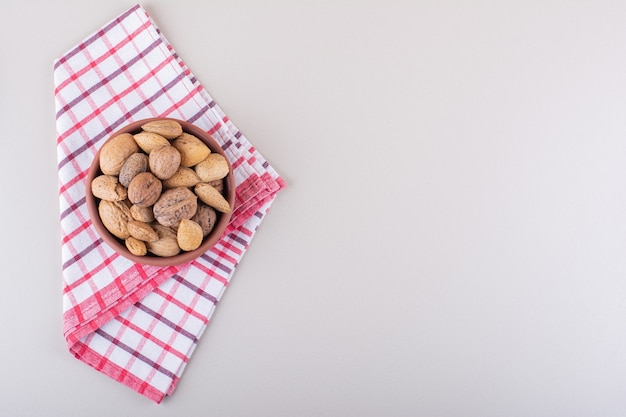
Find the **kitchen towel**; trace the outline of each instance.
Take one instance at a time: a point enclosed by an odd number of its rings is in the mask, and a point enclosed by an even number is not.
[[[54,62],[54,71],[62,258],[64,335],[71,353],[80,360],[158,403],[172,393],[236,268],[284,181],[227,117],[174,50],[142,6],[138,4],[103,26]],[[125,124],[148,117],[169,117],[189,121],[210,133],[224,149],[233,167],[236,186],[236,200],[232,220],[219,243],[196,260],[179,266],[160,267],[137,264],[115,253],[98,235],[89,218],[85,201],[85,178],[95,153],[110,135]]]

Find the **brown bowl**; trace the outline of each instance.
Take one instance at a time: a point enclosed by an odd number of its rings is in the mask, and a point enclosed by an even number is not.
[[[99,235],[110,246],[120,255],[137,263],[158,266],[168,266],[177,265],[194,260],[215,245],[222,236],[231,218],[231,214],[217,212],[218,216],[215,225],[210,234],[205,237],[201,245],[195,250],[186,252],[182,251],[177,256],[165,257],[156,256],[149,253],[144,256],[135,256],[127,249],[123,240],[117,238],[108,231],[103,224],[98,213],[98,205],[101,200],[92,195],[91,184],[93,179],[102,174],[99,164],[100,149],[96,154],[88,171],[86,181],[86,202],[90,218]],[[169,119],[179,122],[184,132],[194,135],[205,143],[212,152],[221,154],[228,160],[222,148],[209,134],[193,124],[177,119]],[[234,206],[235,194],[235,187],[232,169],[229,161],[229,173],[224,179],[224,196],[231,208],[231,213]],[[168,118],[151,118],[137,121],[127,125],[109,136],[108,140],[122,133],[139,133],[143,124],[153,120],[162,120]]]

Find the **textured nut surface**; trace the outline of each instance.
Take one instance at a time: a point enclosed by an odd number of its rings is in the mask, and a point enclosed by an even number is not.
[[[158,240],[151,242],[146,242],[147,250],[155,255],[165,257],[174,256],[181,252],[177,242],[177,233],[171,228],[156,223],[152,225],[158,236]]]
[[[127,224],[128,230],[131,236],[137,239],[142,241],[149,242],[157,240],[158,236],[156,232],[148,223],[142,222],[135,220],[130,220]]]
[[[140,149],[130,133],[125,133],[116,136],[105,143],[100,150],[99,159],[100,168],[103,174],[112,175],[118,175],[124,163],[128,157]]]
[[[136,143],[145,153],[149,154],[155,149],[162,146],[169,145],[169,141],[161,135],[155,133],[143,131],[143,132],[138,133],[133,136]]]
[[[130,209],[128,207],[125,203],[126,202],[101,200],[98,207],[99,215],[105,228],[115,236],[121,239],[126,239],[131,235],[128,231],[127,224],[131,219]]]
[[[157,120],[151,121],[142,125],[141,127],[144,131],[158,134],[168,139],[173,139],[179,136],[183,133],[182,127],[179,123],[174,120],[167,120]]]
[[[125,245],[128,250],[132,254],[136,256],[145,256],[147,253],[147,248],[145,242],[141,240],[135,238],[131,236],[125,240]]]
[[[139,173],[147,171],[148,167],[148,158],[146,154],[138,152],[129,156],[122,167],[119,174],[119,181],[124,187],[128,187],[132,179]]]
[[[91,186],[92,193],[94,196],[103,200],[114,201],[121,201],[127,198],[127,189],[121,184],[120,184],[117,177],[112,175],[101,175],[93,179]]]
[[[149,156],[149,163],[150,171],[158,178],[162,180],[166,180],[175,174],[179,167],[181,160],[181,156],[178,150],[169,144],[153,149]]]
[[[197,249],[201,245],[203,238],[203,230],[199,224],[191,220],[183,219],[180,223],[177,230],[177,238],[178,246],[184,251],[191,251]]]
[[[153,211],[151,206],[143,207],[135,205],[132,205],[130,208],[131,215],[133,219],[146,223],[150,223],[154,221]]]
[[[194,166],[209,156],[211,151],[207,145],[201,140],[195,136],[185,132],[170,143],[181,153],[181,165],[188,167]]]
[[[215,225],[217,218],[217,212],[213,208],[202,203],[198,203],[198,207],[196,213],[191,220],[197,223],[201,226],[204,237],[208,236],[213,229]]]
[[[212,186],[218,191],[223,194],[224,190],[224,180],[222,179],[218,179],[220,180],[216,180],[207,182],[208,184]]]
[[[220,153],[213,153],[209,155],[195,166],[195,170],[202,182],[207,182],[222,179],[229,173],[229,165],[225,158]]]
[[[136,175],[129,184],[128,191],[128,198],[131,203],[140,207],[147,207],[153,205],[160,197],[162,189],[162,182],[150,172],[144,172]]]
[[[155,220],[162,225],[167,226],[177,226],[182,219],[190,219],[195,213],[197,209],[197,196],[187,188],[183,187],[170,189],[165,191],[154,205],[153,209]]]
[[[195,194],[199,197],[202,202],[223,213],[230,213],[232,210],[227,200],[223,197],[221,193],[209,184],[207,183],[201,182],[194,187]]]
[[[180,166],[175,174],[168,179],[163,182],[164,188],[189,187],[194,187],[200,180],[196,173],[193,169],[186,167]]]

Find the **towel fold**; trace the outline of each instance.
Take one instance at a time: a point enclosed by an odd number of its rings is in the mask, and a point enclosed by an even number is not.
[[[80,360],[158,403],[167,395],[172,394],[181,375],[235,269],[276,196],[286,183],[228,118],[180,58],[142,7],[136,5],[108,23],[54,62],[54,71],[60,211],[62,238],[63,303],[64,333],[70,352]],[[207,131],[220,143],[232,165],[236,184],[235,210],[226,232],[218,244],[192,262],[172,267],[160,267],[137,264],[117,254],[100,237],[91,223],[85,202],[85,177],[96,152],[111,133],[131,122],[150,117],[170,117],[188,121]]]

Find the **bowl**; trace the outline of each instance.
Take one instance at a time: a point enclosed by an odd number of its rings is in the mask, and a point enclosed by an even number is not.
[[[102,239],[118,254],[134,262],[141,264],[159,266],[171,266],[189,262],[197,258],[214,246],[221,238],[230,220],[235,201],[235,186],[232,168],[221,146],[205,131],[191,123],[181,120],[161,117],[138,120],[123,127],[109,136],[105,143],[117,136],[124,133],[136,134],[142,131],[141,126],[151,121],[160,120],[174,120],[180,124],[184,132],[194,135],[208,146],[212,153],[219,153],[225,158],[228,164],[228,173],[223,180],[224,189],[222,194],[230,207],[230,213],[217,212],[217,218],[214,226],[210,233],[205,237],[198,248],[190,251],[182,251],[176,255],[167,257],[154,255],[149,252],[143,256],[137,256],[130,252],[126,246],[124,240],[117,238],[105,227],[98,212],[98,206],[101,200],[93,195],[91,186],[93,179],[103,174],[100,168],[100,156],[101,146],[96,154],[87,173],[86,182],[86,202],[91,222]]]

